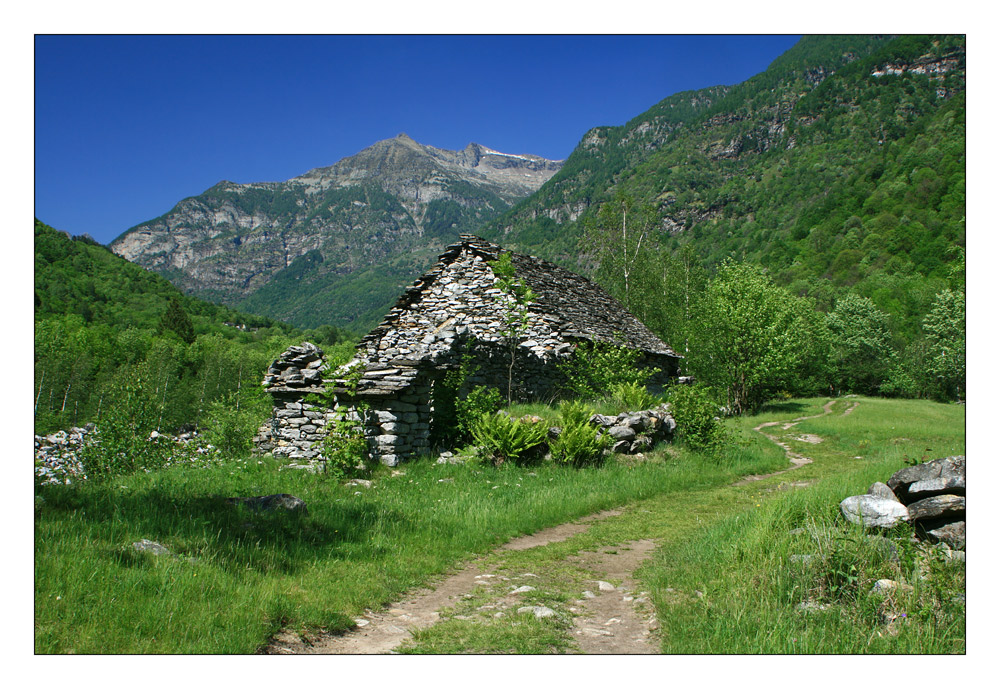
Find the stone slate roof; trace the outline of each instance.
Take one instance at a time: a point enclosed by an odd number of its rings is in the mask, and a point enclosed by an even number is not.
[[[624,305],[591,280],[539,258],[512,252],[512,261],[517,273],[537,296],[529,311],[553,318],[565,337],[615,343],[648,353],[680,358],[676,353],[626,309]],[[460,235],[460,241],[447,247],[433,268],[415,281],[400,298],[381,324],[363,338],[362,344],[379,338],[393,327],[398,315],[420,300],[422,292],[434,282],[444,269],[454,261],[464,250],[468,250],[488,261],[496,260],[503,250],[500,246],[473,235]]]

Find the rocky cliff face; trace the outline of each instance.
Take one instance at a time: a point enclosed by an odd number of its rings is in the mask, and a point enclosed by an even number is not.
[[[457,152],[421,145],[403,133],[325,168],[318,168],[285,182],[240,184],[223,181],[200,195],[183,200],[167,214],[128,230],[110,245],[122,257],[161,273],[185,291],[307,326],[323,323],[364,326],[365,319],[385,309],[399,290],[426,266],[428,258],[463,232],[475,229],[536,190],[560,168],[561,162],[530,155],[505,154],[474,143]]]

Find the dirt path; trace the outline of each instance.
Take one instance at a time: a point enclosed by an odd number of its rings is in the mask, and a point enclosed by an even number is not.
[[[758,432],[783,449],[792,466],[786,469],[766,474],[747,476],[731,485],[735,486],[744,485],[789,472],[811,463],[812,459],[793,451],[787,443],[783,442],[774,436],[764,432],[763,429],[768,427],[781,426],[782,430],[789,430],[802,421],[817,418],[831,414],[837,400],[831,400],[823,406],[822,413],[808,416],[798,417],[789,421],[775,421],[763,423],[752,429]],[[795,438],[800,441],[816,445],[824,440],[820,436],[806,434]],[[845,416],[851,413],[860,403],[855,401],[843,412]]]
[[[478,585],[487,583],[492,574],[481,569],[481,561],[477,560],[456,573],[445,578],[432,589],[419,590],[406,599],[381,612],[371,612],[356,620],[358,628],[342,635],[320,633],[306,638],[294,632],[284,632],[275,636],[263,652],[267,654],[379,654],[390,653],[405,641],[412,637],[412,631],[427,628],[440,620],[439,610],[454,604]],[[562,541],[586,530],[589,523],[621,514],[620,510],[608,510],[515,539],[502,545],[499,550],[523,550]]]
[[[593,587],[583,592],[583,596],[570,611],[574,613],[574,638],[583,654],[659,654],[659,646],[654,633],[659,625],[646,591],[635,592],[636,583],[631,576],[658,546],[657,540],[644,539],[602,549],[598,552],[583,552],[567,559],[598,574],[600,578],[592,581]]]
[[[598,551],[580,551],[565,560],[594,575],[581,595],[567,610],[573,615],[572,637],[581,652],[588,654],[654,654],[659,652],[656,616],[646,591],[637,591],[633,574],[658,546],[658,540],[644,539],[602,548]],[[453,606],[480,586],[489,586],[495,575],[484,564],[484,558],[479,558],[452,575],[445,577],[433,589],[422,589],[383,611],[367,613],[356,620],[358,628],[341,635],[321,633],[305,638],[294,632],[285,632],[276,636],[262,652],[270,654],[389,654],[413,637],[412,632],[430,627],[441,619],[439,611]],[[586,531],[592,522],[622,514],[621,510],[609,510],[512,540],[499,547],[496,552],[525,550],[563,541]],[[821,414],[763,423],[753,429],[784,449],[792,467],[768,474],[748,476],[731,485],[740,486],[791,471],[811,463],[812,459],[792,451],[788,444],[765,432],[765,428],[778,426],[787,431],[802,421],[831,414],[836,400],[825,403]],[[822,443],[822,437],[806,434],[795,439],[808,443]],[[845,416],[853,412],[859,403],[854,401],[844,412]]]

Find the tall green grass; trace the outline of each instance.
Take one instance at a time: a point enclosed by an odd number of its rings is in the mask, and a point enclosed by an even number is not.
[[[402,466],[398,476],[385,467],[375,474],[372,488],[363,488],[296,471],[280,471],[276,462],[253,460],[205,469],[176,468],[128,477],[103,485],[47,486],[40,489],[35,514],[35,650],[40,653],[250,653],[281,628],[344,630],[366,609],[385,605],[460,562],[518,535],[646,497],[732,479],[733,470],[720,463],[707,463],[696,455],[672,456],[661,450],[639,463],[609,462],[604,467],[581,470],[544,464],[527,468],[436,464],[427,459]],[[253,513],[225,502],[226,497],[290,492],[308,503],[307,515]],[[130,544],[145,538],[165,545],[174,556],[154,556],[135,552]]]
[[[909,461],[964,453],[964,407],[926,402],[859,398],[860,405],[847,417],[839,401],[834,414],[805,421],[786,431],[769,429],[815,462],[780,478],[747,487],[735,499],[742,506],[691,538],[663,549],[640,573],[654,597],[662,627],[663,651],[672,653],[964,653],[964,565],[946,561],[911,544],[906,526],[883,538],[845,523],[839,514],[839,502],[847,496],[866,492],[872,481],[884,481]],[[800,400],[737,423],[747,429],[765,421],[804,415]],[[890,578],[914,587],[885,596],[870,592],[875,580]],[[813,482],[795,490],[774,490],[784,480]],[[794,440],[805,433],[822,436],[824,442],[813,445]]]

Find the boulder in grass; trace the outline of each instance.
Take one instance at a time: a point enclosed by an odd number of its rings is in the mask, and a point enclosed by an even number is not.
[[[908,504],[926,497],[947,493],[965,494],[966,485],[966,463],[965,456],[953,456],[934,460],[925,463],[907,467],[896,472],[887,483],[901,501]]]
[[[275,495],[248,497],[236,497],[225,500],[229,504],[243,504],[249,509],[255,511],[275,511],[279,510],[305,514],[307,510],[306,503],[300,499],[290,494],[276,494]]]
[[[156,542],[147,539],[143,539],[132,544],[133,549],[137,551],[137,552],[148,553],[155,556],[164,555],[171,555],[170,551],[162,545]]]
[[[868,527],[876,528],[890,528],[909,519],[907,508],[897,500],[891,500],[871,495],[856,495],[844,499],[840,504],[841,512],[848,521]]]
[[[530,613],[539,619],[547,617],[551,617],[555,615],[555,611],[545,606],[524,606],[517,609],[518,614]]]
[[[911,521],[939,518],[956,518],[965,515],[966,500],[964,496],[945,494],[925,498],[910,504],[907,508]]]
[[[880,482],[876,482],[871,485],[867,494],[872,496],[879,497],[899,502],[899,501],[895,494],[887,484]]]

